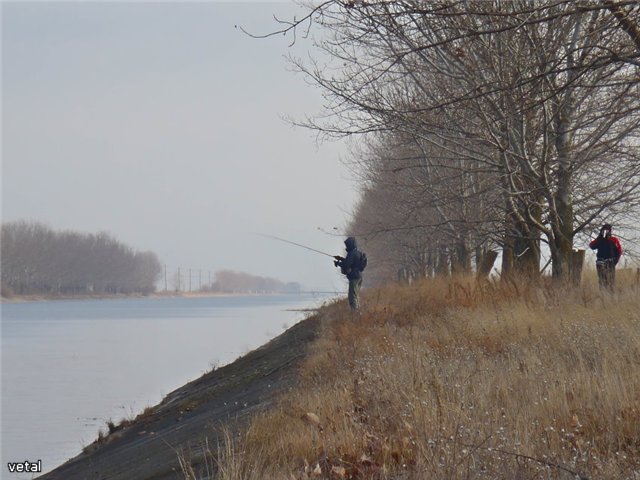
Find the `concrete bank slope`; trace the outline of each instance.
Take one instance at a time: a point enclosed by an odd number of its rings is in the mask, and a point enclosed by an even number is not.
[[[130,424],[113,432],[102,440],[85,448],[84,452],[38,479],[47,480],[152,480],[184,479],[178,462],[178,452],[183,452],[186,457],[197,463],[202,454],[206,440],[216,451],[216,443],[221,435],[220,426],[226,425],[232,428],[272,404],[278,395],[288,390],[296,380],[296,368],[319,329],[320,321],[317,316],[302,321],[268,343],[226,366],[204,375],[167,395],[162,402],[140,416]],[[170,356],[176,352],[166,352]]]

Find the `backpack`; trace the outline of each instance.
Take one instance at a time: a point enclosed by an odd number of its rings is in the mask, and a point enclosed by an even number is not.
[[[368,262],[366,253],[362,252],[361,252],[359,268],[359,271],[362,272],[366,267]]]

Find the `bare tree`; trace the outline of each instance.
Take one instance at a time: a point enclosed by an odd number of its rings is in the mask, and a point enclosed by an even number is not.
[[[307,18],[285,24],[283,31],[294,31],[306,21],[316,22],[323,30],[318,44],[323,62],[294,60],[299,70],[324,90],[327,108],[325,115],[302,123],[327,135],[387,135],[412,139],[421,155],[420,178],[413,173],[415,184],[432,197],[429,201],[412,200],[408,212],[422,206],[435,226],[440,219],[458,250],[456,257],[464,270],[468,266],[466,250],[473,226],[459,219],[469,217],[467,206],[479,198],[471,194],[490,190],[501,205],[492,221],[501,225],[504,272],[516,267],[529,272],[538,272],[541,240],[546,242],[551,253],[554,277],[567,279],[575,235],[602,217],[637,207],[640,169],[637,142],[639,116],[637,27],[639,7],[635,2],[587,1],[581,2],[516,0],[512,1],[418,2],[326,2],[311,9]],[[450,182],[447,189],[433,188],[455,168],[459,169],[455,187]],[[455,206],[447,212],[443,205]]]
[[[161,267],[156,255],[151,252],[137,252],[104,233],[96,235],[67,231],[57,232],[44,225],[32,222],[19,221],[2,224],[2,288],[3,296],[10,293],[25,294],[75,294],[98,293],[149,293],[155,290],[155,283],[161,273]]]

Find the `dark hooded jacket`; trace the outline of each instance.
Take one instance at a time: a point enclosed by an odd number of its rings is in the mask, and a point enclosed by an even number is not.
[[[360,279],[362,276],[361,272],[362,254],[357,248],[356,238],[352,237],[348,237],[344,242],[346,247],[347,254],[344,260],[340,264],[341,272],[346,275],[349,280],[353,280]]]

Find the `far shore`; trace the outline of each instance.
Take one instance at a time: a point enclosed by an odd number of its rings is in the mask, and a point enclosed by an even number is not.
[[[148,294],[90,294],[68,295],[43,295],[39,294],[29,295],[18,295],[4,296],[0,297],[0,303],[23,303],[66,300],[106,300],[110,299],[161,298],[187,298],[230,297],[243,297],[273,295],[291,295],[311,293],[317,293],[308,291],[296,292],[261,292],[257,293],[249,292],[223,292],[201,291],[182,292],[170,291],[161,291]]]

